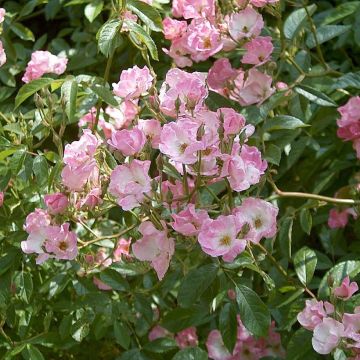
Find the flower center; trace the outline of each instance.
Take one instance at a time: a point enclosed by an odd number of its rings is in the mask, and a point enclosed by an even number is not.
[[[179,148],[179,152],[182,154],[183,154],[188,146],[188,144],[184,143],[185,144],[181,144]]]
[[[61,241],[59,244],[59,249],[63,251],[66,251],[68,249],[68,245],[66,241]]]
[[[262,220],[260,218],[256,218],[254,222],[254,225],[256,229],[259,229],[262,225]]]
[[[220,239],[220,245],[223,246],[230,246],[231,242],[231,237],[228,235],[226,235]]]
[[[210,47],[212,46],[210,37],[206,37],[204,40],[204,48],[208,49],[212,48]]]

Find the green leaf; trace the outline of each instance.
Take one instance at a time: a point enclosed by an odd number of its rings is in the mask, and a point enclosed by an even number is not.
[[[288,129],[290,130],[298,128],[306,127],[310,126],[299,119],[295,117],[287,115],[280,115],[272,118],[268,118],[264,125],[263,130],[267,132],[273,131],[276,130],[281,130]]]
[[[19,23],[13,23],[10,27],[10,28],[17,36],[23,40],[31,41],[35,41],[35,39],[34,35],[30,29]]]
[[[350,25],[326,25],[319,27],[316,31],[316,36],[318,44],[322,44],[338,36],[343,34],[351,29],[353,27]],[[310,49],[316,47],[316,43],[314,35],[311,32],[307,38],[306,43],[306,44]]]
[[[281,223],[280,229],[278,235],[280,247],[282,252],[285,257],[291,258],[292,250],[292,232],[294,219],[291,217],[286,217]]]
[[[130,32],[130,36],[135,36],[138,41],[146,46],[149,51],[150,54],[153,59],[158,61],[158,53],[157,48],[155,43],[148,33],[139,25],[135,22],[130,20],[126,20],[123,22],[125,22]]]
[[[313,277],[316,268],[317,262],[317,257],[315,252],[311,249],[307,247],[303,247],[295,254],[294,259],[294,265],[296,273],[301,283],[306,286],[309,285]]]
[[[287,351],[286,360],[312,360],[317,358],[314,350],[313,349],[311,341],[312,337],[312,332],[311,332],[303,328],[295,332],[295,333],[290,340],[288,344]]]
[[[253,335],[258,336],[266,336],[268,333],[268,331],[271,321],[270,313],[268,308],[256,293],[251,289],[243,285],[238,284],[236,287],[236,300],[239,307],[239,311],[241,319],[244,325]]]
[[[179,289],[177,298],[178,302],[181,307],[188,308],[192,306],[199,298],[202,294],[212,283],[216,277],[218,269],[216,265],[213,262],[212,264],[208,264],[192,270],[186,275],[182,281]],[[194,284],[198,284],[195,287]]]
[[[345,2],[343,3],[331,10],[325,18],[323,22],[323,24],[329,24],[340,21],[341,20],[355,13],[360,6],[360,2],[358,1],[348,1],[350,2]]]
[[[92,91],[103,101],[108,104],[112,106],[118,106],[119,104],[115,98],[112,92],[107,88],[106,87],[99,84],[94,84],[91,88]]]
[[[219,317],[219,329],[221,333],[224,343],[230,353],[232,353],[236,343],[237,339],[237,316],[235,306],[231,303],[226,303],[221,310]]]
[[[192,348],[187,348],[180,351],[171,359],[173,360],[208,360],[208,354],[203,350],[197,347],[190,347]]]
[[[47,183],[48,179],[48,165],[47,161],[44,156],[40,155],[37,155],[33,161],[33,171],[38,185],[42,186]]]
[[[66,114],[70,123],[73,123],[76,111],[76,105],[78,86],[77,82],[73,79],[68,79],[62,84],[61,89],[61,95],[65,102],[65,108]]]
[[[349,72],[339,78],[337,78],[333,85],[331,87],[332,90],[341,89],[351,88],[360,89],[360,74],[359,72],[355,73]]]
[[[276,165],[279,165],[281,158],[281,149],[277,146],[273,144],[269,144],[266,148],[265,155],[265,159],[269,162]]]
[[[323,93],[315,89],[305,85],[299,85],[294,88],[294,89],[297,93],[303,96],[312,102],[313,102],[321,106],[332,107],[337,107],[337,105],[333,100]]]
[[[19,286],[20,290],[19,295],[28,305],[30,303],[30,299],[33,291],[33,285],[32,276],[28,273],[21,271],[19,274]]]
[[[101,12],[103,8],[104,4],[104,2],[100,0],[95,0],[85,6],[84,12],[85,16],[89,21],[91,24],[95,19]]]
[[[122,354],[120,358],[117,359],[122,360],[150,360],[149,358],[138,349],[132,349]]]
[[[113,19],[106,22],[100,29],[97,35],[98,41],[98,46],[100,51],[107,57],[113,54],[116,48],[119,44],[119,39],[122,22],[118,19]]]
[[[121,322],[117,321],[114,321],[113,327],[114,331],[115,341],[122,347],[127,350],[129,348],[130,344],[130,336],[128,328]]]
[[[33,80],[29,83],[26,84],[21,87],[15,99],[15,109],[21,105],[25,100],[34,94],[41,89],[50,85],[54,82],[54,79],[48,78],[41,78]]]
[[[152,30],[158,32],[162,32],[162,20],[161,16],[157,10],[152,6],[142,1],[136,0],[127,0],[126,5],[127,9],[131,11],[137,15],[143,22],[145,24]]]
[[[310,235],[310,234],[312,227],[312,217],[311,213],[309,209],[302,209],[300,213],[300,224],[304,232]]]
[[[83,339],[88,335],[90,331],[90,327],[88,323],[84,323],[84,321],[83,320],[79,320],[79,321],[74,324],[73,324],[71,336],[72,336],[72,338],[78,342],[82,342]]]
[[[284,27],[284,34],[287,39],[292,40],[300,31],[304,26],[306,22],[307,18],[307,15],[305,9],[298,9],[291,13],[287,19],[285,20]],[[310,15],[311,15],[316,11],[317,7],[315,4],[311,4],[313,5],[307,6],[307,9]]]
[[[347,276],[354,277],[360,273],[360,261],[351,260],[345,261],[340,263],[336,265],[327,272],[321,281],[319,286],[318,293],[319,298],[323,299],[328,297],[330,294],[330,289],[328,283],[329,279],[332,282],[334,287],[339,286],[344,278]]]
[[[165,353],[170,351],[176,348],[177,344],[175,340],[174,339],[163,337],[165,338],[159,338],[147,343],[144,347],[144,350],[154,353]]]
[[[129,289],[129,285],[125,279],[117,272],[114,270],[110,269],[106,269],[100,273],[100,277],[101,281],[102,281],[113,289],[119,291],[128,291]]]
[[[25,359],[28,360],[45,360],[44,356],[42,354],[38,348],[33,345],[29,344],[27,344],[25,349],[22,351],[22,355],[24,355]]]

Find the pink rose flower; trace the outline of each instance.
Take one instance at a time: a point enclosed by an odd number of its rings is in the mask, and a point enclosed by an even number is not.
[[[168,238],[165,223],[162,224],[165,230],[157,230],[150,221],[144,221],[139,227],[139,232],[144,236],[132,245],[133,252],[136,258],[142,261],[151,261],[152,266],[156,272],[159,279],[162,280],[169,267],[170,260],[175,250],[174,238]]]
[[[239,134],[244,127],[246,122],[245,117],[238,113],[233,109],[231,108],[219,108],[217,111],[219,117],[222,116],[223,120],[224,133],[225,137],[229,136],[230,135],[235,135]]]
[[[209,358],[215,360],[233,360],[232,356],[227,349],[224,344],[223,341],[221,334],[218,330],[212,330],[209,334],[207,339],[206,344],[207,349]]]
[[[66,57],[62,57],[54,55],[47,51],[34,51],[31,56],[31,61],[27,65],[22,81],[27,83],[33,80],[42,77],[46,73],[53,73],[59,75],[65,72],[68,60]]]
[[[163,202],[164,206],[168,207],[168,202],[167,204],[168,199],[170,199],[171,207],[175,208],[182,205],[181,204],[185,202],[184,197],[185,196],[184,189],[182,181],[177,180],[173,183],[167,180],[162,182],[162,186],[161,186],[163,197]],[[191,192],[194,188],[194,182],[192,179],[188,178],[188,183],[189,191]],[[194,202],[194,197],[190,200]]]
[[[115,108],[108,106],[105,110],[105,112],[110,118],[113,122],[114,128],[118,130],[128,127],[138,114],[138,107],[136,102],[132,101],[123,101],[120,106],[120,108]]]
[[[39,232],[43,231],[43,229],[50,225],[51,219],[50,215],[44,210],[42,209],[37,208],[31,213],[27,215],[25,224],[24,228],[26,232],[31,233]]]
[[[350,284],[350,280],[349,276],[346,276],[343,280],[340,286],[335,288],[333,291],[334,296],[341,299],[346,300],[350,299],[353,294],[359,290],[358,286],[356,282],[351,282]]]
[[[186,41],[186,47],[188,51],[191,55],[191,59],[195,61],[195,62],[204,61],[221,50],[223,45],[221,39],[219,30],[207,20],[202,18],[192,20],[187,30]]]
[[[116,262],[121,261],[122,257],[122,255],[129,256],[130,244],[131,246],[131,239],[127,240],[123,238],[120,238],[118,242],[115,249],[114,254],[113,252],[114,262]]]
[[[344,325],[341,323],[331,318],[324,318],[322,322],[315,327],[312,340],[313,349],[320,354],[324,355],[328,354],[338,346],[341,340],[344,335]]]
[[[329,314],[333,313],[334,309],[333,305],[327,302],[319,301],[315,299],[306,300],[306,305],[304,309],[297,316],[297,320],[302,326],[308,330],[313,331],[317,325],[319,325]]]
[[[70,224],[66,223],[60,226],[49,226],[46,231],[47,235],[47,240],[45,243],[45,248],[48,253],[53,253],[56,259],[71,260],[75,259],[78,253],[77,242],[77,235],[73,232],[69,231],[69,225]]]
[[[354,314],[346,313],[343,314],[342,322],[344,326],[345,330],[344,333],[344,337],[345,337],[354,341],[355,343],[352,344],[353,347],[360,348],[360,336],[359,332],[360,330],[360,316],[359,307],[355,307],[355,312]]]
[[[222,256],[224,261],[231,262],[234,260],[237,255],[244,251],[247,241],[237,238],[238,233],[241,229],[237,227],[236,219],[234,215],[225,216],[221,215],[215,220],[209,219],[204,222],[198,236],[198,240],[204,252],[213,257]]]
[[[249,198],[244,199],[241,205],[233,210],[236,220],[241,228],[244,224],[248,224],[250,228],[246,238],[247,238],[254,243],[259,243],[263,237],[268,238],[275,236],[277,229],[276,220],[279,209],[267,201],[256,198],[249,197]]]
[[[172,3],[172,13],[174,17],[182,17],[186,19],[197,18],[203,17],[206,18],[211,18],[215,16],[215,0],[174,0]]]
[[[7,59],[5,51],[3,47],[3,44],[1,40],[0,41],[0,67],[2,66],[6,63]]]
[[[152,148],[157,149],[159,148],[161,129],[162,130],[161,124],[158,120],[154,119],[145,120],[139,119],[138,122],[138,127],[145,135],[149,141],[152,147]]]
[[[147,66],[140,68],[136,65],[129,69],[122,71],[119,82],[112,84],[114,94],[122,98],[129,100],[139,98],[143,94],[149,90],[152,85],[153,77],[150,72]]]
[[[335,208],[332,208],[329,213],[328,226],[332,229],[343,228],[347,226],[349,215],[352,215],[355,220],[357,218],[357,214],[354,209],[350,208],[340,211]]]
[[[272,44],[272,39],[269,35],[265,37],[259,36],[258,37],[245,44],[244,47],[247,50],[241,61],[244,64],[250,64],[259,66],[265,63],[269,60],[274,48]]]
[[[89,112],[80,118],[78,125],[80,127],[85,127],[92,130],[96,122],[96,117],[97,109],[94,107],[92,107]],[[114,125],[104,120],[104,115],[102,110],[100,110],[100,112],[98,122],[98,129],[102,130],[106,138],[110,138],[112,134],[115,130]]]
[[[189,67],[193,64],[192,60],[188,57],[189,53],[187,47],[186,41],[186,37],[184,35],[183,37],[177,38],[173,40],[171,44],[170,49],[163,48],[162,50],[169,56],[173,59],[176,66],[180,68]]]
[[[53,215],[60,214],[62,214],[66,210],[69,203],[67,196],[61,193],[55,193],[53,194],[49,194],[44,196],[44,200],[47,207],[49,213]]]
[[[199,234],[201,227],[205,221],[209,219],[208,213],[204,210],[196,211],[194,204],[189,204],[185,209],[181,211],[177,214],[173,214],[171,215],[174,221],[171,225],[175,231],[185,236],[196,236]]]
[[[167,17],[162,20],[163,25],[163,29],[164,37],[169,40],[173,40],[180,37],[185,34],[187,27],[187,22],[185,21],[180,21],[173,19],[169,17]]]
[[[264,26],[264,22],[262,16],[255,10],[251,7],[248,7],[243,10],[237,13],[231,14],[228,20],[228,30],[231,36],[235,41],[239,41],[243,39],[252,38],[260,35],[261,30]]]
[[[263,7],[267,5],[268,4],[274,4],[280,0],[251,0],[250,2],[253,6],[258,7]]]
[[[166,337],[171,336],[171,333],[160,325],[155,325],[151,330],[148,335],[148,337],[149,341],[153,341],[159,338],[163,338]]]
[[[130,210],[140,205],[144,198],[144,194],[150,192],[151,188],[151,179],[148,174],[151,163],[150,161],[131,160],[131,163],[127,163],[122,165],[118,165],[113,171],[110,177],[109,192],[116,197],[119,205],[125,210]]]
[[[93,187],[80,202],[80,204],[79,202],[80,208],[84,208],[93,209],[97,206],[103,202],[103,200],[101,198],[102,193],[101,188],[97,187]]]
[[[112,134],[111,140],[108,140],[108,144],[115,149],[120,151],[125,156],[132,156],[139,153],[143,148],[145,144],[146,140],[145,134],[138,128],[134,128],[130,130],[122,129],[124,130],[116,131]]]
[[[195,113],[204,107],[204,101],[208,94],[205,83],[206,75],[198,72],[188,73],[179,69],[175,68],[169,70],[166,76],[165,82],[162,85],[159,96],[160,102],[160,108],[163,113],[169,116],[175,117],[179,114],[190,114]]]
[[[189,347],[194,347],[198,345],[198,338],[197,334],[196,329],[195,327],[190,327],[183,330],[176,334],[175,339],[176,342],[180,349],[183,349]]]
[[[4,206],[3,205],[4,199],[4,192],[0,191],[0,207]]]
[[[0,24],[3,23],[3,22],[5,19],[6,10],[4,8],[0,8]]]

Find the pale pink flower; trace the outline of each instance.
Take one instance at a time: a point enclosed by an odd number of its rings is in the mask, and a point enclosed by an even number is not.
[[[306,300],[306,305],[304,309],[297,315],[297,319],[300,324],[305,328],[310,331],[314,330],[317,325],[321,323],[323,319],[327,317],[329,314],[333,313],[334,309],[333,305],[327,302],[319,301],[315,299]]]
[[[2,207],[4,202],[4,192],[0,191],[0,207]]]
[[[180,21],[173,19],[169,17],[167,17],[162,20],[163,25],[163,29],[164,37],[169,40],[173,40],[180,37],[185,34],[187,27],[187,22],[185,21]]]
[[[169,156],[174,161],[186,164],[194,164],[197,160],[197,152],[204,149],[203,144],[197,140],[197,136],[198,124],[190,120],[179,122],[171,122],[163,126],[160,137],[159,149],[164,154]]]
[[[221,50],[223,45],[221,40],[220,33],[216,27],[207,20],[202,18],[192,20],[187,30],[186,41],[186,47],[188,51],[191,55],[191,59],[196,62],[203,61],[207,59]]]
[[[148,335],[148,337],[149,341],[153,341],[159,338],[163,338],[171,335],[168,330],[159,325],[155,325],[151,330]]]
[[[342,322],[344,326],[345,330],[344,333],[345,331],[344,337],[351,339],[357,343],[351,345],[357,348],[360,348],[360,317],[359,308],[357,307],[355,308],[355,312],[354,314],[346,313],[343,314]]]
[[[5,64],[7,59],[5,51],[3,47],[3,44],[1,40],[0,41],[0,67],[4,65]]]
[[[184,200],[185,193],[184,192],[184,187],[182,181],[177,180],[173,183],[167,180],[162,182],[162,186],[161,188],[163,196],[164,205],[167,206],[167,201],[170,197],[171,201],[171,206],[174,207],[180,206]],[[191,192],[194,188],[194,181],[188,177],[188,183],[189,191]],[[191,200],[192,201],[194,200],[194,196]]]
[[[201,228],[205,221],[209,219],[208,213],[204,210],[200,210],[196,211],[194,204],[189,204],[185,209],[176,214],[171,215],[174,221],[171,225],[174,229],[176,231],[181,234],[185,236],[195,236],[199,233]]]
[[[144,133],[146,137],[149,141],[152,147],[152,148],[157,149],[159,148],[161,129],[162,130],[161,124],[158,120],[154,119],[150,119],[146,120],[139,119],[138,122],[138,128]]]
[[[80,118],[78,125],[80,127],[86,127],[90,129],[93,129],[96,122],[96,117],[97,109],[94,107],[92,107],[89,112]],[[98,120],[98,125],[97,123],[98,129],[102,130],[106,138],[110,138],[112,134],[115,130],[114,125],[110,123],[105,121],[103,117],[103,112],[101,109],[100,112]]]
[[[230,61],[226,58],[222,58],[215,61],[212,66],[209,70],[207,81],[210,89],[217,92],[223,96],[227,96],[232,85],[231,84],[238,74],[238,71],[232,68]]]
[[[109,106],[105,109],[105,113],[114,121],[114,126],[117,130],[128,127],[137,115],[139,110],[137,104],[137,100],[133,101],[128,100],[122,102],[119,108],[114,108]]]
[[[47,51],[34,51],[31,56],[31,61],[27,65],[22,81],[26,83],[30,82],[32,80],[42,77],[46,73],[53,73],[59,75],[65,72],[68,59],[65,57],[61,57],[54,55]]]
[[[55,193],[53,194],[48,194],[44,196],[44,201],[47,207],[49,213],[53,215],[60,214],[61,214],[66,210],[69,203],[67,196],[62,193]]]
[[[189,347],[194,347],[198,345],[198,338],[196,330],[196,327],[190,327],[183,330],[176,334],[175,339],[176,342],[180,349],[183,349]]]
[[[112,290],[112,287],[106,284],[98,278],[94,276],[93,279],[94,286],[95,284],[99,290],[109,291]]]
[[[119,165],[114,169],[110,177],[109,192],[116,197],[119,205],[125,210],[130,210],[140,205],[144,198],[144,194],[150,192],[151,188],[151,179],[148,174],[151,163],[150,161],[132,160],[130,163]]]
[[[263,7],[267,5],[268,4],[274,4],[278,2],[280,0],[251,0],[250,2],[253,6],[258,7]]]
[[[29,233],[40,232],[48,226],[50,225],[51,219],[50,215],[44,210],[42,209],[37,208],[31,213],[27,215],[25,225],[24,227],[25,231]]]
[[[139,232],[144,236],[132,245],[133,252],[136,258],[142,261],[151,261],[152,266],[156,272],[159,280],[162,280],[169,267],[170,259],[174,253],[175,247],[174,239],[167,236],[166,226],[164,222],[162,223],[164,230],[157,230],[150,221],[144,221],[139,227]]]
[[[101,198],[102,192],[100,187],[93,187],[80,202],[80,207],[83,208],[93,209],[98,205],[100,205],[103,201]]]
[[[210,18],[214,17],[215,13],[215,0],[174,0],[172,3],[172,13],[174,17],[182,17],[186,19],[197,18],[203,17],[206,18]]]
[[[78,253],[77,242],[77,235],[73,232],[69,231],[69,225],[70,224],[66,223],[60,226],[49,226],[46,231],[47,239],[45,243],[45,248],[48,253],[53,253],[56,259],[71,260],[75,259]]]
[[[120,151],[124,156],[132,156],[139,153],[143,148],[145,144],[146,140],[145,134],[138,128],[134,128],[130,130],[122,129],[124,130],[116,131],[112,134],[111,140],[108,140],[108,144],[115,149]]]
[[[261,31],[264,26],[264,22],[262,16],[255,10],[251,7],[248,7],[243,10],[237,13],[231,14],[228,20],[228,30],[231,36],[235,41],[239,41],[245,38],[245,39],[254,37],[259,36]]]
[[[113,254],[114,260],[114,262],[117,262],[121,260],[122,259],[122,255],[129,256],[129,253],[131,242],[130,238],[129,240],[122,238],[118,240],[118,242],[115,249]]]
[[[224,344],[223,341],[221,334],[218,330],[212,330],[209,334],[207,339],[206,344],[207,349],[209,358],[215,360],[233,360],[232,356],[227,349]]]
[[[350,208],[347,208],[341,211],[335,208],[332,208],[329,213],[328,226],[332,229],[343,228],[347,226],[349,215],[352,215],[355,220],[357,218],[357,214],[354,209]]]
[[[224,134],[227,138],[228,135],[235,135],[239,134],[244,127],[246,122],[244,116],[236,112],[234,109],[230,108],[219,108],[217,111],[219,117],[222,117],[223,119]]]
[[[245,145],[240,146],[240,143],[235,143],[233,147],[231,155],[225,154],[222,155],[223,165],[221,172],[221,177],[227,177],[232,189],[238,192],[246,190],[252,185],[257,184],[267,168],[267,162],[261,158],[261,153],[256,147]]]
[[[6,10],[4,8],[0,8],[0,25],[5,19]]]
[[[243,106],[248,106],[254,104],[260,104],[272,95],[276,91],[272,86],[272,77],[263,73],[256,69],[253,68],[249,70],[248,75],[244,83],[242,77],[235,79],[236,89],[231,94],[230,98],[236,100]],[[240,79],[240,81],[236,80]]]
[[[268,238],[275,236],[277,229],[276,220],[279,209],[270,203],[258,198],[249,197],[244,199],[240,207],[235,208],[233,212],[239,224],[243,225],[248,224],[250,228],[247,237],[249,240],[258,244],[263,237]]]
[[[331,318],[324,318],[322,322],[315,327],[312,340],[312,344],[315,351],[320,354],[324,355],[328,354],[338,346],[341,340],[344,335],[344,325],[341,323]]]
[[[351,282],[350,284],[350,280],[349,276],[346,276],[343,280],[340,286],[335,288],[333,291],[334,296],[341,299],[346,300],[350,299],[353,294],[359,290],[358,286],[356,282]]]
[[[170,46],[170,49],[163,48],[162,50],[169,56],[173,59],[176,66],[180,68],[189,67],[193,64],[192,60],[188,57],[189,53],[186,44],[186,37],[181,37],[173,40]]]
[[[241,229],[237,227],[236,219],[234,215],[225,216],[221,215],[215,220],[211,219],[205,220],[198,236],[198,240],[204,252],[213,257],[223,256],[224,261],[230,262],[234,260],[237,255],[244,251],[247,241],[237,238],[238,233]]]
[[[150,72],[147,66],[140,68],[136,65],[129,69],[122,71],[119,82],[112,84],[114,94],[127,100],[136,99],[149,90],[152,85],[153,77]]]
[[[160,102],[160,108],[163,113],[170,116],[175,117],[179,114],[190,114],[195,113],[204,107],[204,101],[208,94],[205,83],[206,74],[197,72],[189,73],[176,68],[175,68],[168,71],[165,81],[162,85],[159,96]]]
[[[244,64],[261,65],[265,63],[269,60],[274,48],[272,44],[272,39],[269,35],[265,37],[259,36],[244,45],[244,48],[247,50],[241,61]]]

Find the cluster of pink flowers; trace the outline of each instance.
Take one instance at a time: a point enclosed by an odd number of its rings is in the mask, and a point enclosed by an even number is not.
[[[0,39],[0,67],[4,65],[6,63],[7,57],[6,59],[6,54],[4,49],[2,41]],[[1,24],[4,22],[6,11],[4,8],[0,8],[0,26],[2,26]],[[0,35],[2,31],[2,30],[0,27]]]
[[[312,343],[314,350],[320,354],[329,354],[337,348],[341,348],[349,355],[349,359],[360,359],[360,339],[359,335],[360,327],[360,307],[356,307],[353,313],[342,313],[344,306],[338,306],[335,308],[334,304],[339,301],[347,301],[351,299],[352,295],[358,291],[358,286],[356,282],[350,282],[349,275],[343,279],[341,285],[333,289],[331,298],[333,303],[320,301],[314,299],[306,301],[306,305],[303,311],[298,314],[297,318],[300,324],[308,330],[313,331]]]
[[[206,344],[209,358],[213,360],[235,360],[239,359],[256,360],[267,357],[285,358],[285,352],[281,344],[281,337],[275,330],[275,323],[271,324],[268,335],[262,338],[256,338],[244,327],[239,316],[238,317],[237,340],[232,354],[225,346],[220,331],[216,330],[213,330],[209,333]]]
[[[58,225],[55,215],[64,212],[67,206],[67,202],[62,194],[51,194],[44,200],[48,206],[47,210],[37,209],[27,216],[24,228],[29,235],[26,241],[21,241],[21,247],[23,252],[29,254],[34,253],[38,254],[36,261],[39,265],[50,258],[54,258],[62,260],[71,260],[75,259],[78,253],[77,242],[77,237],[75,233],[69,230],[69,224],[65,223]]]
[[[339,107],[338,111],[341,115],[341,118],[337,120],[338,129],[337,134],[340,138],[346,141],[352,141],[354,149],[356,150],[357,156],[360,160],[360,97],[356,96],[351,98],[344,106]]]
[[[31,56],[31,61],[27,65],[25,72],[22,79],[23,82],[28,83],[33,80],[41,77],[47,73],[51,73],[59,75],[64,74],[68,60],[66,57],[62,57],[51,54],[49,51],[34,51]]]

